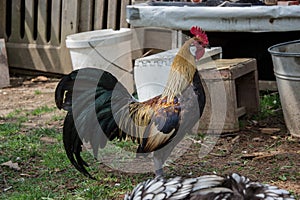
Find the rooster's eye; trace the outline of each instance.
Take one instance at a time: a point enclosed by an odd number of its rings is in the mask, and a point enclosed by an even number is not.
[[[190,52],[194,57],[196,54],[196,50],[197,50],[196,46],[192,45],[190,47]]]

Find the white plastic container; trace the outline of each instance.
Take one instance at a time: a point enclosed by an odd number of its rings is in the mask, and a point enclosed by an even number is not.
[[[134,74],[134,78],[136,86],[138,97],[140,101],[145,101],[154,97],[161,94],[167,82],[168,77],[172,62],[179,49],[174,49],[166,51],[160,53],[145,57],[140,58],[135,60]],[[221,47],[213,47],[206,50],[205,54],[201,60],[202,62],[206,62],[212,59],[212,56],[215,60],[217,58],[221,58],[222,51]]]
[[[131,29],[123,28],[119,30],[114,30],[110,29],[91,31],[74,34],[67,36],[66,41],[66,45],[70,52],[73,68],[74,70],[82,68],[91,67],[99,68],[107,71],[111,73],[127,88],[129,92],[133,92],[133,84],[131,46],[132,34]]]

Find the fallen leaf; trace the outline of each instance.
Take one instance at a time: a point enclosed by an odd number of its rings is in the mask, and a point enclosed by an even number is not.
[[[240,136],[236,136],[236,137],[232,139],[231,143],[233,144],[239,140]]]
[[[48,81],[48,78],[44,76],[39,76],[30,80],[33,82],[44,82]]]
[[[271,136],[271,138],[276,140],[280,138],[277,136]]]
[[[252,139],[252,141],[257,142],[263,142],[264,140],[262,138],[256,137]]]
[[[3,192],[6,192],[12,189],[14,187],[10,186],[8,187],[3,189]]]
[[[268,134],[273,134],[279,132],[280,132],[280,128],[260,128],[261,133]]]
[[[56,138],[46,137],[42,137],[39,139],[43,142],[48,143],[54,144],[52,143],[57,143],[58,142]]]
[[[32,175],[28,174],[21,173],[20,176],[25,177],[32,177],[30,176]]]
[[[11,161],[7,161],[9,162],[2,163],[1,166],[6,166],[12,169],[16,170],[20,170],[21,169],[18,165],[18,163],[14,163]]]

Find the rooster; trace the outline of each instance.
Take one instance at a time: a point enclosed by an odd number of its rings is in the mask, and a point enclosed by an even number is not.
[[[153,157],[155,170],[155,174],[159,176],[163,175],[163,165],[173,149],[180,141],[184,136],[187,131],[191,130],[201,116],[205,105],[206,99],[203,86],[196,65],[196,61],[202,57],[208,44],[208,37],[201,28],[193,26],[190,31],[193,37],[187,40],[179,50],[172,63],[167,83],[161,95],[155,97],[144,102],[140,102],[132,96],[120,82],[109,72],[93,68],[87,68],[76,70],[65,76],[61,79],[56,88],[55,97],[56,104],[58,108],[68,111],[64,121],[63,130],[63,141],[67,156],[75,168],[87,176],[93,178],[86,169],[87,163],[82,159],[81,154],[83,141],[89,142],[93,148],[94,154],[97,154],[98,147],[104,148],[108,140],[121,139],[130,139],[138,144],[137,153],[146,154],[153,152]]]
[[[206,175],[195,178],[189,178],[185,179],[181,177],[177,177],[166,180],[161,177],[157,177],[154,179],[150,179],[139,184],[133,189],[132,193],[125,195],[124,200],[134,200],[132,199],[149,200],[153,199],[160,200],[180,200],[184,199],[197,200],[265,200],[295,200],[295,198],[287,191],[283,189],[279,189],[278,187],[252,181],[248,178],[235,173],[224,177],[216,175]]]

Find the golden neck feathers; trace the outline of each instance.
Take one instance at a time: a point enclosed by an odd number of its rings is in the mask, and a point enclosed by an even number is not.
[[[167,83],[165,88],[162,94],[162,97],[167,97],[167,101],[171,101],[175,96],[180,95],[185,88],[192,83],[194,75],[197,69],[195,60],[194,56],[190,53],[190,46],[194,40],[193,38],[192,38],[187,41],[184,44],[179,50],[172,63]]]

